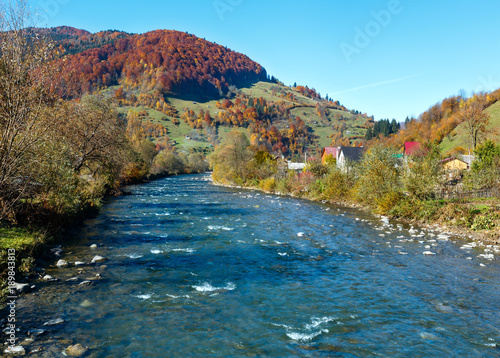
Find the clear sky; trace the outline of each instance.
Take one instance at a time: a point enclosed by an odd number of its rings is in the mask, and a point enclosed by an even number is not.
[[[265,67],[267,72],[288,85],[295,83],[315,88],[323,97],[327,94],[347,107],[374,115],[376,119],[387,118],[402,121],[409,115],[417,116],[437,102],[464,89],[467,93],[500,88],[500,20],[500,1],[494,0],[441,0],[357,0],[351,1],[329,0],[178,0],[146,1],[48,0],[30,0],[30,5],[44,14],[44,19],[39,25],[49,27],[67,25],[94,32],[110,29],[141,33],[157,29],[170,29],[187,32],[245,54]]]

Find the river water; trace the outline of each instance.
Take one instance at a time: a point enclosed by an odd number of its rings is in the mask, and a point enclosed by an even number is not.
[[[29,348],[42,351],[32,356],[61,356],[60,351],[70,344],[79,343],[90,348],[88,356],[99,357],[500,357],[500,266],[490,252],[440,232],[390,222],[357,210],[249,191],[215,187],[206,175],[169,178],[130,188],[131,195],[112,199],[95,219],[88,220],[63,249],[62,258],[71,263],[68,267],[56,268],[54,260],[45,271],[59,281],[38,281],[36,295],[28,295],[19,303],[20,333],[40,327],[46,330]],[[74,266],[75,261],[89,262],[97,254],[108,259],[103,263]],[[47,320],[61,318],[64,323],[43,326]]]

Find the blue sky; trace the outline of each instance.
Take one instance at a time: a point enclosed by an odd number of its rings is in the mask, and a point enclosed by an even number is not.
[[[398,0],[363,0],[349,1],[327,0],[299,1],[287,0],[218,0],[164,1],[29,0],[32,7],[43,13],[44,19],[39,25],[48,27],[66,25],[94,32],[111,28],[139,34],[156,29],[170,29],[188,32],[245,54],[265,67],[269,74],[292,86],[294,82],[314,88],[322,94],[338,100],[347,107],[374,115],[376,119],[387,118],[403,121],[406,116],[417,116],[437,102],[464,89],[469,94],[474,91],[500,89],[500,70],[498,63],[500,52],[499,22],[500,2],[489,0],[464,1]]]

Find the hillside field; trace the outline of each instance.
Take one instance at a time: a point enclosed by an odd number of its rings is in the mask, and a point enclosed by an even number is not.
[[[441,143],[440,148],[443,154],[450,153],[454,148],[461,147],[468,151],[469,145],[468,137],[463,125],[460,125],[452,131],[449,136],[445,137]],[[485,111],[489,113],[491,117],[490,120],[490,124],[488,128],[491,132],[485,138],[490,139],[498,143],[500,142],[500,101],[487,108]]]
[[[312,130],[313,134],[318,137],[314,144],[305,149],[313,152],[331,144],[331,135],[338,132],[336,126],[344,124],[346,128],[343,133],[344,137],[352,138],[352,142],[365,134],[366,130],[363,126],[367,119],[361,115],[355,115],[350,112],[329,108],[324,118],[319,117],[315,108],[318,102],[301,94],[289,87],[273,83],[260,81],[248,87],[238,89],[245,95],[256,98],[263,97],[266,101],[284,104],[288,106],[296,106],[290,111],[293,116],[299,116]],[[181,119],[179,125],[175,125],[172,121],[173,117],[168,116],[154,109],[142,106],[118,106],[117,111],[126,115],[129,110],[140,111],[145,109],[149,115],[144,119],[153,123],[159,123],[167,129],[167,135],[177,149],[187,152],[193,148],[209,149],[211,145],[200,130],[194,130]],[[167,97],[168,102],[181,114],[187,109],[192,110],[196,113],[202,111],[209,112],[212,117],[216,117],[221,110],[216,107],[217,100],[203,101],[195,101],[172,97]],[[218,132],[219,142],[231,128],[219,125]],[[104,94],[110,96],[120,86],[112,86],[104,90]],[[286,92],[295,94],[295,102],[283,97]],[[198,133],[200,140],[190,139]],[[223,97],[217,101],[223,101]]]

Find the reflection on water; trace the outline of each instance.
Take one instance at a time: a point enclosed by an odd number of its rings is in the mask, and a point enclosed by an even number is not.
[[[443,233],[389,222],[358,211],[254,192],[214,187],[205,175],[170,178],[130,188],[132,195],[113,199],[95,219],[87,221],[63,251],[63,258],[71,263],[78,261],[90,262],[96,254],[108,259],[102,263],[46,269],[58,281],[37,283],[37,294],[22,300],[20,311],[22,331],[42,327],[48,331],[37,337],[31,349],[43,348],[40,358],[51,351],[59,353],[70,344],[79,343],[90,348],[89,355],[96,357],[258,357],[319,356],[360,357],[383,356],[400,357],[417,356],[476,357],[499,356],[500,299],[499,294],[500,271],[494,256],[495,248],[485,251]],[[45,321],[60,317],[66,322],[51,326],[42,326]]]

